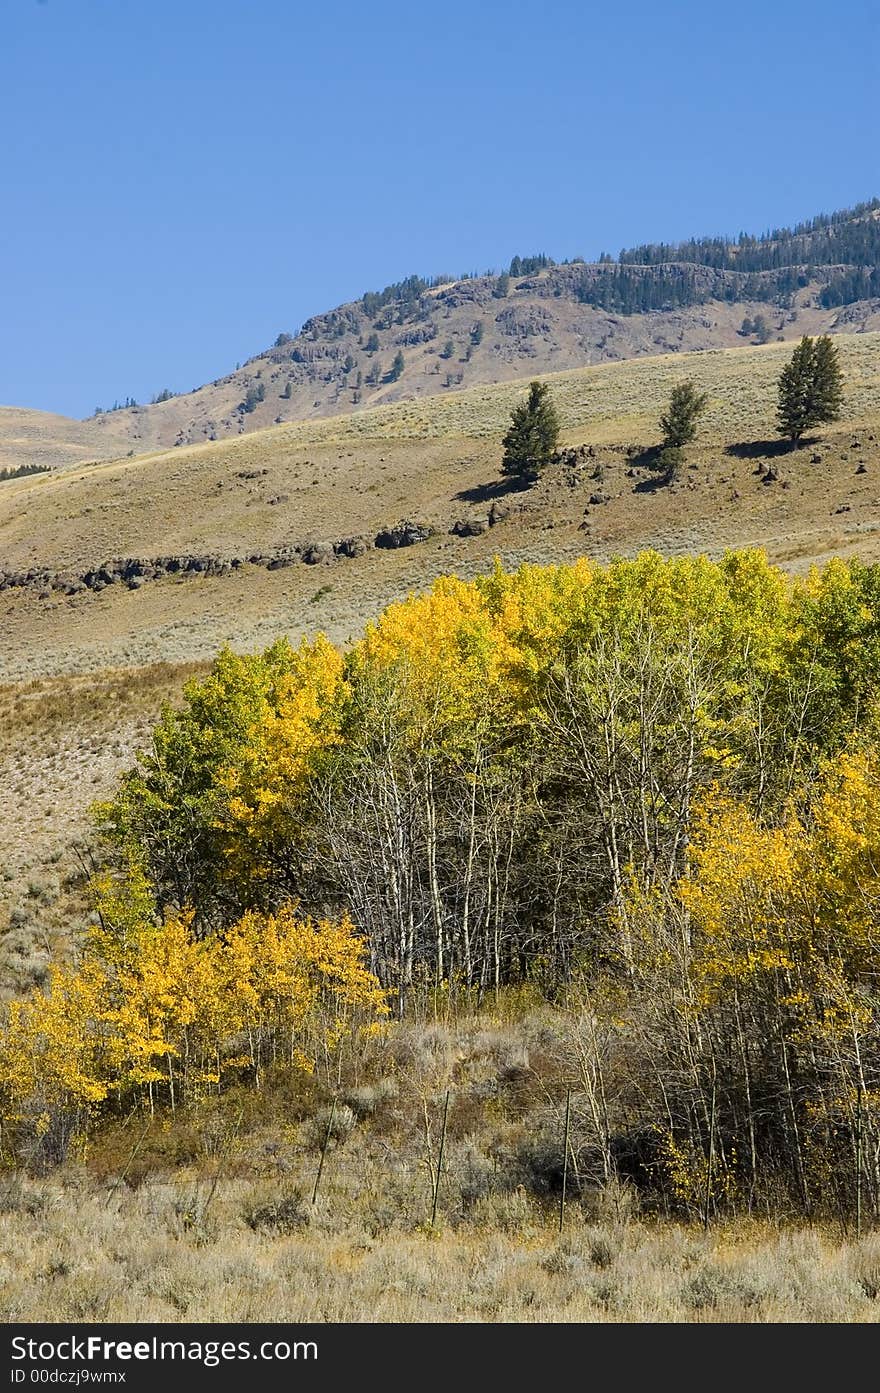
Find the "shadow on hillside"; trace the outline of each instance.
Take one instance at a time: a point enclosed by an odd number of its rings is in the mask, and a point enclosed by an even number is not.
[[[672,479],[667,469],[661,466],[660,462],[663,446],[659,444],[643,448],[629,458],[633,469],[647,469],[653,472],[646,478],[641,479],[634,485],[633,492],[643,494],[648,493],[652,494],[670,484]]]
[[[774,439],[733,443],[725,447],[724,453],[740,459],[775,458],[791,453],[793,449],[790,441],[783,439]],[[799,443],[804,447],[814,442],[804,439]]]
[[[643,448],[632,455],[629,462],[632,468],[657,469],[659,459],[663,446],[658,444]]]
[[[633,492],[642,494],[647,493],[654,493],[661,489],[669,486],[674,481],[666,471],[659,471],[648,478],[640,480],[634,485]]]
[[[482,503],[501,498],[513,493],[523,492],[530,486],[512,478],[493,481],[462,490],[453,495],[456,501],[475,503]]]

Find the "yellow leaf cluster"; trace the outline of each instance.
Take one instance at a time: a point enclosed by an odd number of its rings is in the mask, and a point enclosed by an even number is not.
[[[195,1090],[246,1064],[257,1081],[266,1063],[303,1064],[337,1042],[346,1031],[381,1023],[388,1011],[385,994],[364,964],[364,948],[347,916],[337,921],[303,918],[289,905],[274,915],[247,914],[224,935],[201,940],[192,937],[190,913],[132,931],[124,942],[104,929],[92,932],[76,968],[53,968],[48,989],[11,1004],[0,1041],[0,1085],[7,1118],[34,1107],[94,1107],[113,1094],[166,1085],[170,1094]]]

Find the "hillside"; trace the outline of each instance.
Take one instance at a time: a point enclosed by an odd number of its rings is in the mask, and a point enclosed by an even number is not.
[[[112,415],[81,421],[51,413],[0,405],[0,472],[25,467],[46,469],[78,464],[117,453],[126,453],[130,448],[126,426]]]
[[[432,396],[448,396],[472,387],[631,358],[737,347],[825,332],[845,334],[880,331],[880,209],[876,201],[758,237],[696,239],[678,245],[650,244],[622,251],[617,261],[553,263],[548,257],[514,258],[508,271],[462,278],[413,276],[310,319],[296,334],[280,333],[275,343],[220,380],[149,405],[103,411],[83,424],[29,413],[0,414],[0,462],[62,464],[214,441],[297,420],[353,414],[367,407]],[[758,332],[744,335],[743,324],[757,320]]]
[[[512,259],[508,272],[463,278],[414,276],[309,320],[296,335],[281,333],[273,347],[253,357],[233,374],[183,397],[123,414],[127,436],[138,449],[198,442],[251,431],[285,421],[352,412],[363,406],[452,392],[462,388],[640,356],[740,346],[752,340],[797,338],[804,333],[880,330],[880,204],[877,200],[758,237],[693,239],[680,245],[651,244],[622,251],[617,262],[555,264],[545,256]],[[759,319],[767,326],[755,336],[742,335],[742,323]]]
[[[185,675],[210,660],[224,641],[241,651],[321,629],[345,644],[386,604],[449,570],[465,577],[490,567],[496,554],[508,566],[589,556],[602,560],[652,547],[667,554],[720,553],[728,546],[755,544],[792,572],[835,555],[880,558],[880,333],[864,333],[839,339],[847,395],[844,419],[798,452],[780,451],[774,427],[775,382],[789,350],[780,344],[695,355],[668,355],[574,370],[548,378],[559,407],[567,453],[532,490],[517,493],[499,479],[500,440],[512,406],[526,390],[524,380],[374,408],[350,416],[295,423],[236,438],[10,480],[0,486],[0,611],[5,639],[0,656],[0,782],[11,792],[0,815],[0,905],[22,917],[1,942],[10,981],[45,961],[46,946],[65,918],[64,878],[76,868],[68,849],[90,800],[107,790],[144,738],[162,700],[175,696]],[[639,452],[657,440],[657,420],[673,383],[692,374],[711,397],[683,484],[657,488]]]
[[[842,310],[816,307],[816,284],[798,292],[790,309],[771,307],[759,300],[707,300],[701,304],[628,315],[592,306],[578,299],[584,268],[558,267],[512,282],[504,300],[495,299],[496,277],[461,281],[426,292],[417,305],[371,321],[357,302],[311,320],[294,340],[261,353],[226,378],[161,404],[99,417],[125,429],[127,440],[137,449],[178,446],[245,434],[288,421],[354,413],[364,407],[453,393],[470,387],[519,379],[527,374],[566,371],[585,365],[670,353],[737,347],[751,342],[739,333],[743,319],[765,314],[773,339],[795,340],[805,333],[880,330],[880,301],[873,300]],[[391,370],[398,351],[404,363],[395,381]],[[375,350],[366,350],[372,334],[379,341]]]
[[[599,365],[548,376],[563,423],[563,450],[536,487],[520,492],[499,477],[501,433],[528,379],[283,426],[230,440],[149,452],[7,481],[0,491],[0,606],[4,624],[0,700],[0,996],[46,982],[49,962],[65,962],[90,910],[84,880],[98,853],[85,814],[94,799],[110,795],[165,701],[180,705],[182,681],[201,672],[224,640],[240,651],[323,629],[341,644],[355,640],[384,604],[446,572],[468,577],[493,565],[633,554],[649,546],[676,557],[754,543],[792,572],[833,556],[880,560],[880,332],[838,340],[847,393],[843,419],[790,452],[774,434],[775,381],[790,350],[783,344]],[[301,1076],[281,1070],[261,1089],[238,1086],[204,1100],[107,1117],[77,1170],[77,1212],[97,1232],[121,1217],[137,1241],[115,1244],[116,1267],[83,1270],[50,1192],[58,1175],[9,1183],[6,1216],[24,1276],[11,1297],[39,1315],[47,1240],[62,1256],[51,1311],[186,1318],[188,1261],[262,1263],[261,1301],[278,1268],[278,1310],[321,1289],[328,1256],[349,1277],[313,1310],[317,1317],[351,1317],[367,1303],[390,1318],[471,1313],[526,1319],[536,1300],[581,1319],[614,1310],[620,1318],[791,1318],[870,1320],[877,1293],[875,1236],[840,1244],[835,1202],[852,1205],[852,1167],[827,1202],[833,1228],[813,1226],[793,1283],[790,1258],[798,1239],[743,1223],[750,1242],[734,1242],[719,1184],[710,1233],[694,1237],[694,1221],[711,1208],[701,1176],[681,1204],[691,1226],[635,1223],[641,1192],[629,1177],[630,1114],[658,1063],[668,1077],[681,1048],[650,1025],[620,1043],[620,1011],[585,1035],[594,1004],[576,991],[551,1007],[530,984],[488,995],[479,1015],[452,995],[435,1021],[428,991],[422,1021],[405,1022]],[[672,385],[692,375],[711,398],[681,484],[660,487],[645,458]],[[622,1181],[597,1185],[592,1116],[568,1082],[597,1059],[614,1071],[615,1139],[622,1139]],[[595,811],[576,773],[561,867],[599,864],[580,850]],[[567,1096],[572,1103],[575,1156],[561,1235],[557,1190]],[[167,1279],[143,1268],[138,1224],[148,1208]],[[227,1283],[200,1275],[199,1312],[229,1314]],[[428,1179],[451,1093],[445,1172],[432,1200]],[[674,997],[666,982],[652,981],[631,1018]],[[497,1267],[470,1286],[455,1273],[476,1271],[490,1233]],[[372,1251],[405,1275],[409,1297],[372,1268]],[[526,1295],[510,1294],[510,1266],[526,1234],[529,1258],[519,1264]],[[321,1151],[337,1118],[317,1203],[308,1204]],[[751,1031],[756,1068],[775,1056],[758,1024]],[[856,666],[870,668],[870,643],[841,646]],[[291,1287],[290,1256],[316,1280]],[[741,724],[736,686],[730,729]],[[803,717],[793,688],[788,716]],[[759,845],[758,869],[774,863]],[[782,728],[782,751],[797,745]],[[773,1078],[766,1097],[784,1097]]]
[[[446,569],[483,567],[497,553],[510,563],[588,553],[601,558],[650,546],[676,553],[755,542],[777,559],[803,564],[834,551],[874,553],[880,506],[875,473],[880,466],[880,334],[863,334],[839,340],[848,396],[845,417],[818,449],[779,454],[774,427],[775,383],[788,350],[778,345],[699,355],[673,355],[575,370],[549,378],[560,410],[565,446],[584,450],[551,469],[538,487],[520,494],[499,481],[500,441],[510,410],[524,390],[524,380],[363,411],[353,416],[280,426],[227,442],[207,443],[8,481],[0,494],[0,587],[9,641],[2,658],[6,679],[155,661],[206,658],[227,638],[239,645],[264,641],[278,632],[325,627],[338,640],[357,630],[384,602]],[[709,393],[710,403],[684,484],[656,489],[637,452],[657,439],[657,419],[673,384],[692,374]],[[768,486],[756,470],[762,459],[772,462],[779,479]]]

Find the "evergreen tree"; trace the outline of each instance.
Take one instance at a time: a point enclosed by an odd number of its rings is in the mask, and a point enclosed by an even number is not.
[[[512,413],[510,425],[503,439],[502,473],[526,483],[536,481],[541,467],[549,462],[557,446],[559,423],[548,385],[533,381],[530,385],[528,399],[517,406]]]
[[[674,386],[666,412],[660,418],[660,426],[663,432],[663,444],[665,448],[679,449],[693,440],[696,436],[697,420],[707,405],[708,398],[705,394],[699,393],[694,382],[689,380]]]
[[[398,350],[394,358],[388,374],[388,381],[393,382],[399,380],[404,368],[404,357],[402,351]]]
[[[814,379],[813,404],[817,422],[826,423],[839,419],[843,402],[843,378],[837,347],[828,335],[822,335],[816,340],[814,354]]]
[[[239,404],[238,411],[245,413],[250,413],[254,411],[259,403],[265,399],[265,385],[261,382],[249,385],[244,400]]]
[[[292,394],[292,383],[290,379],[288,379],[284,389],[280,395],[284,399],[290,399]]]
[[[780,433],[788,437],[793,444],[798,444],[805,431],[818,424],[830,422],[839,418],[843,398],[842,379],[837,348],[826,334],[815,341],[805,335],[780,375],[778,386],[778,426]]]

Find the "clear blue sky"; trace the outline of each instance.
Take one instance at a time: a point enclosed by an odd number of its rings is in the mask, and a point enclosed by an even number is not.
[[[322,0],[0,0],[0,119],[4,208],[0,229],[0,402],[84,415],[130,393],[142,401],[166,385],[183,391],[224,373],[308,316],[403,276],[499,266],[515,253],[594,257],[635,242],[718,232],[759,231],[880,194],[880,7],[875,0],[739,0],[734,6],[684,0],[548,0],[526,4],[516,0]]]

